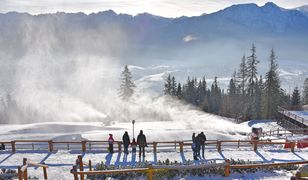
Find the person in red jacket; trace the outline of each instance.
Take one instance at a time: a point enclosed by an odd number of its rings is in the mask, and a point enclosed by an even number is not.
[[[108,142],[109,146],[108,151],[109,149],[109,153],[113,153],[113,145],[114,141],[113,136],[112,134],[109,134]]]
[[[136,141],[134,137],[132,143],[131,141],[132,153],[136,153],[137,142]]]

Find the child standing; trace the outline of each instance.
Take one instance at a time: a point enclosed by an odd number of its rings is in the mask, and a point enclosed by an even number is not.
[[[110,134],[109,135],[108,142],[109,146],[108,150],[109,148],[109,153],[113,153],[113,145],[114,141],[113,136],[114,135]]]
[[[132,143],[131,141],[132,153],[136,153],[137,142],[136,141],[134,137]]]

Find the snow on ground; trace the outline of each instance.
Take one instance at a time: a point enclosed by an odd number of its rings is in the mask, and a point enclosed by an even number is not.
[[[198,118],[191,117],[198,120],[188,122],[180,121],[176,122],[172,121],[142,122],[136,122],[135,127],[135,137],[141,128],[143,129],[149,142],[156,141],[190,140],[192,132],[199,132],[204,131],[208,139],[247,139],[246,133],[250,132],[252,127],[257,126],[266,129],[277,129],[278,125],[273,121],[268,121],[264,120],[260,121],[255,120],[237,125],[225,118],[213,115],[200,114]],[[51,122],[47,123],[39,123],[19,125],[2,125],[0,128],[0,138],[3,142],[4,140],[23,139],[51,139],[59,141],[88,139],[93,140],[107,140],[108,134],[113,133],[116,140],[121,140],[124,131],[128,131],[132,137],[132,124],[128,122],[119,122],[106,126],[99,122]],[[120,153],[108,154],[104,151],[89,151],[81,154],[80,150],[61,150],[51,153],[44,150],[27,151],[19,151],[12,153],[4,151],[0,152],[0,168],[15,168],[22,163],[22,158],[27,158],[33,162],[45,163],[49,165],[48,174],[50,179],[72,179],[70,172],[71,167],[75,162],[77,155],[82,154],[85,162],[91,158],[93,165],[103,162],[109,165],[131,165],[140,161],[138,155],[129,154],[127,157]],[[304,160],[308,158],[308,149],[297,149],[295,153],[292,153],[288,150],[284,150],[282,146],[260,146],[257,152],[253,152],[251,144],[246,144],[248,145],[239,149],[235,146],[222,145],[222,152],[218,152],[214,146],[207,146],[204,162],[224,162],[225,159],[238,159],[263,162],[282,162]],[[167,159],[174,161],[183,162],[194,159],[190,147],[184,148],[184,153],[180,153],[178,149],[170,148],[163,150],[159,148],[156,156],[151,152],[152,148],[148,147],[145,160],[154,163],[160,160],[163,161]],[[279,171],[272,173],[260,171],[255,174],[232,174],[230,178],[216,177],[210,177],[214,179],[235,179],[257,177],[261,179],[289,179],[292,173],[284,171]],[[42,177],[42,170],[31,167],[28,172],[32,176]],[[200,179],[197,176],[192,179]]]
[[[113,133],[115,140],[121,140],[123,134],[127,130],[132,137],[132,124],[129,122],[115,122],[114,124],[106,126],[99,122],[49,122],[47,123],[37,123],[21,125],[2,125],[0,128],[0,138],[3,142],[5,140],[28,139],[55,139],[59,140],[62,138],[66,137],[66,140],[73,140],[80,136],[87,139],[94,140],[107,140],[108,134]],[[243,134],[250,132],[250,127],[235,124],[218,116],[212,115],[203,116],[204,117],[194,121],[190,121],[186,122],[182,121],[177,122],[173,121],[139,122],[137,121],[135,125],[135,137],[139,132],[139,130],[143,130],[147,137],[148,141],[190,140],[193,132],[200,133],[202,130],[206,134],[208,139],[240,139],[244,138]]]
[[[277,121],[269,120],[252,120],[245,122],[241,123],[242,125],[247,126],[252,128],[253,127],[258,128],[262,128],[263,131],[276,130],[277,130],[277,128],[281,129],[285,129],[284,128],[277,124]]]
[[[33,153],[20,151],[19,152],[12,154],[8,152],[0,152],[0,168],[14,168],[22,163],[22,158],[26,157],[33,162],[44,162],[49,165],[48,174],[50,179],[72,179],[72,175],[70,174],[70,170],[76,159],[77,155],[82,154],[85,162],[86,162],[91,158],[93,165],[102,162],[108,165],[132,165],[139,162],[139,157],[131,153],[126,157],[121,153],[117,153],[111,154],[100,152],[97,153],[89,152],[83,154],[79,151],[59,151],[54,153],[50,153],[46,151],[39,152],[35,151]],[[220,162],[224,162],[225,159],[231,159],[229,158],[263,162],[284,162],[304,160],[308,158],[308,149],[297,149],[294,154],[287,150],[280,148],[272,148],[268,147],[264,149],[259,148],[260,151],[254,152],[251,147],[237,149],[233,148],[224,148],[221,153],[217,152],[215,148],[207,147],[205,154],[205,162],[213,161]],[[145,160],[154,163],[159,160],[163,161],[167,159],[167,158],[172,161],[184,162],[182,161],[192,160],[192,150],[185,150],[183,154],[178,151],[162,152],[158,152],[156,158],[149,150],[146,154]],[[289,179],[291,174],[285,171],[277,174],[269,173],[268,174],[261,172],[253,175],[231,174],[231,178],[242,177],[240,176],[249,177],[257,177],[261,179],[271,179],[274,177],[278,179]],[[32,176],[42,177],[42,169],[38,169],[32,167],[28,169],[30,174]]]
[[[308,111],[289,111],[292,113],[305,119],[308,120]]]

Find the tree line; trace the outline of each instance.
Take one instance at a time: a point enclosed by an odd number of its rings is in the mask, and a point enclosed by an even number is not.
[[[229,82],[228,88],[225,90],[220,87],[216,76],[213,82],[209,87],[204,76],[200,79],[193,77],[188,77],[186,83],[182,84],[177,82],[174,76],[168,75],[164,84],[164,94],[171,96],[198,107],[207,112],[243,120],[243,121],[253,119],[273,119],[277,118],[277,106],[298,106],[301,104],[308,104],[308,79],[307,77],[304,83],[303,97],[301,99],[299,87],[296,87],[291,95],[287,94],[281,87],[281,83],[279,77],[277,57],[273,48],[270,52],[269,61],[269,68],[264,77],[259,75],[257,66],[260,62],[257,58],[255,45],[253,44],[251,48],[250,54],[247,58],[244,54],[238,68],[233,74]]]

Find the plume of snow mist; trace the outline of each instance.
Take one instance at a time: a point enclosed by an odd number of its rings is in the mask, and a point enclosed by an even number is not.
[[[121,28],[111,24],[109,28],[96,27],[96,29],[86,28],[82,31],[74,31],[74,28],[67,29],[63,28],[67,22],[62,22],[63,17],[58,19],[56,13],[54,17],[46,22],[38,23],[31,18],[39,18],[44,15],[24,19],[19,23],[25,28],[17,30],[22,34],[22,44],[25,50],[20,52],[20,57],[13,60],[10,66],[14,72],[12,76],[7,78],[10,82],[7,87],[1,87],[1,91],[5,95],[9,93],[14,101],[14,107],[8,102],[3,104],[6,109],[11,109],[10,111],[6,111],[3,117],[8,118],[14,115],[14,122],[24,123],[31,121],[52,121],[101,120],[107,117],[101,110],[101,104],[107,104],[116,94],[117,85],[120,69],[116,55],[120,53],[125,47],[126,37],[125,33],[122,33]],[[71,33],[67,33],[68,29],[72,31]]]

